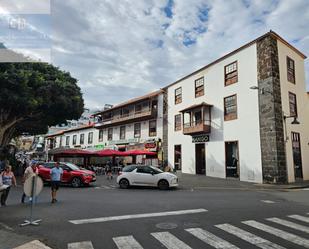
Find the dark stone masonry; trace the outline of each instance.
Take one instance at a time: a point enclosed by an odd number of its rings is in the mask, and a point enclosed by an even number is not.
[[[261,139],[262,167],[263,171],[263,181],[266,183],[287,183],[287,173],[284,136],[283,117],[280,85],[279,66],[277,42],[276,38],[270,35],[264,37],[257,41],[258,76],[259,98],[260,135]]]

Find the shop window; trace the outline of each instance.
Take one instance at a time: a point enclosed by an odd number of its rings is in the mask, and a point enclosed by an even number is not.
[[[141,134],[141,124],[139,123],[135,123],[134,126],[134,138],[140,138]]]
[[[202,77],[196,80],[195,81],[195,97],[199,97],[204,95],[204,77]]]
[[[295,64],[294,60],[290,59],[292,58],[287,57],[287,77],[288,81],[295,84]]]
[[[237,61],[234,62],[226,66],[225,67],[225,86],[227,86],[237,82],[238,80],[238,72]]]
[[[108,128],[108,141],[114,140],[113,139],[113,128]]]
[[[177,114],[176,116],[175,114],[175,120],[174,124],[175,124],[174,130],[177,131],[181,130],[181,114]]]
[[[297,104],[296,95],[290,92],[289,93],[289,104],[290,112],[290,116],[296,116],[297,118]]]
[[[235,95],[231,95],[233,96],[229,96],[225,98],[224,99],[224,119],[225,121],[237,119],[237,96]]]
[[[153,120],[149,121],[149,136],[151,137],[156,136],[157,132],[156,131],[156,120]]]
[[[182,88],[180,87],[176,89],[175,90],[175,104],[178,104],[182,102]]]

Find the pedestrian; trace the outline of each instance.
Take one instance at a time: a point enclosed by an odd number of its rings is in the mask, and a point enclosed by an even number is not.
[[[2,191],[1,198],[1,206],[6,206],[6,201],[8,197],[9,192],[12,185],[17,186],[16,181],[16,179],[13,172],[12,173],[12,168],[10,165],[6,165],[8,166],[5,166],[5,170],[0,174],[1,179],[2,177],[2,182],[4,185],[8,185],[8,187]]]
[[[52,168],[50,173],[51,177],[51,193],[52,199],[51,203],[53,203],[57,202],[56,196],[60,185],[62,176],[63,174],[63,170],[60,166],[59,162],[56,162],[55,165],[56,166]]]
[[[24,184],[26,180],[35,175],[38,175],[38,168],[37,161],[33,160],[29,163],[31,164],[26,168],[22,179],[22,183]],[[25,201],[26,193],[25,195],[24,191],[21,199],[21,203],[24,203]]]
[[[112,164],[111,160],[109,160],[106,165],[106,169],[107,179],[110,180],[113,178],[112,173]]]

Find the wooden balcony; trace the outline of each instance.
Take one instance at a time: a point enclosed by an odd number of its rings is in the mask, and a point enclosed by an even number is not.
[[[145,110],[137,112],[127,114],[123,115],[115,116],[114,117],[110,119],[106,119],[96,124],[96,127],[101,127],[103,128],[115,125],[125,124],[125,123],[137,121],[143,121],[149,119],[156,118],[157,116],[157,110],[155,109],[147,109],[149,110]]]
[[[200,120],[198,121],[194,121],[190,123],[185,123],[183,126],[183,134],[186,135],[193,135],[202,134],[206,134],[210,133],[211,129],[210,122],[209,120],[202,121],[204,120]]]

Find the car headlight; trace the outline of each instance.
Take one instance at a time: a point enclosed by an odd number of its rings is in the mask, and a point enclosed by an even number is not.
[[[92,176],[93,175],[87,174],[83,174],[84,177]]]

